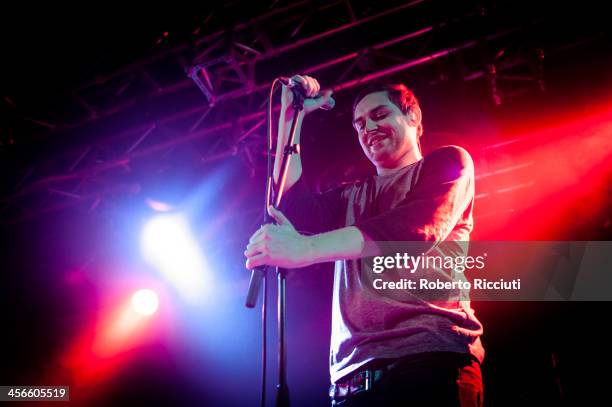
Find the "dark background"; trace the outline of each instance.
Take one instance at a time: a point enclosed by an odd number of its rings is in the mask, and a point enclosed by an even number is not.
[[[259,312],[242,307],[249,275],[243,268],[242,249],[259,222],[265,172],[265,125],[242,139],[253,120],[180,143],[209,101],[193,82],[180,90],[152,96],[151,81],[142,78],[142,69],[164,90],[183,82],[198,53],[195,39],[220,30],[231,31],[254,17],[290,5],[285,1],[247,2],[238,0],[208,5],[165,4],[128,10],[125,5],[82,5],[61,10],[57,6],[28,4],[2,12],[2,63],[0,113],[1,228],[2,232],[0,302],[2,329],[0,377],[1,385],[74,384],[75,377],[62,362],[62,356],[97,317],[107,297],[123,292],[115,283],[131,278],[153,279],[154,271],[138,257],[138,237],[143,223],[155,213],[146,202],[155,199],[189,211],[196,238],[210,259],[217,285],[206,308],[187,306],[166,286],[170,309],[149,336],[84,395],[72,392],[77,404],[101,406],[119,402],[135,405],[256,405],[259,392]],[[356,44],[378,41],[433,22],[446,24],[435,33],[388,54],[364,57],[350,75],[359,77],[386,67],[399,55],[414,58],[473,38],[481,42],[477,47],[389,77],[407,82],[420,98],[424,113],[426,152],[446,143],[466,146],[475,159],[477,176],[539,146],[539,137],[516,148],[488,153],[487,146],[504,142],[546,125],[571,121],[609,104],[611,45],[605,11],[593,1],[565,6],[557,2],[492,1],[456,3],[425,2],[408,18],[397,12],[398,21],[368,24],[365,29],[292,51],[256,65],[255,82],[261,85],[277,75],[294,73],[323,59],[345,54]],[[587,405],[608,395],[607,325],[610,303],[584,302],[514,303],[488,302],[473,304],[485,326],[486,361],[483,367],[487,406],[542,405]],[[586,174],[591,189],[572,200],[573,188],[559,189],[553,197],[535,202],[538,184],[525,195],[477,199],[474,238],[496,240],[611,240],[610,167],[605,162]],[[295,406],[326,405],[332,274],[329,264],[290,272],[288,287],[289,384]],[[302,132],[306,181],[319,190],[372,172],[350,128],[351,103],[355,88],[337,92],[337,109],[312,115]],[[289,22],[265,27],[273,43],[287,44],[345,23],[345,3],[313,1],[277,17]],[[215,106],[202,126],[231,122],[262,109],[267,94],[261,91]],[[487,65],[515,61],[499,75],[529,76],[531,80],[499,80],[503,103],[495,105],[487,75],[468,79],[473,72],[487,72]],[[355,18],[363,18],[403,3],[350,1]],[[316,75],[326,87],[343,82],[341,67]],[[175,57],[144,65],[141,61],[179,46],[186,48]],[[484,41],[484,35],[519,27],[506,41]],[[273,399],[275,350],[271,347],[268,405]],[[555,216],[546,227],[535,228],[532,221],[554,210]],[[158,127],[133,151],[128,150],[153,122]],[[496,180],[483,180],[476,191],[493,192]],[[546,52],[542,76],[538,78],[537,56],[538,49]],[[229,92],[235,84],[226,80],[217,88]],[[163,118],[195,109],[172,122]],[[270,278],[270,304],[274,304],[274,278]],[[213,160],[206,159],[233,149],[237,151]],[[105,76],[119,69],[125,73],[113,78]],[[167,149],[147,150],[169,142]],[[302,27],[291,40],[292,28]]]

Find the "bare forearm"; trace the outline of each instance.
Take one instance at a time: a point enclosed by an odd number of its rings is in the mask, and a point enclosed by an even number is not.
[[[357,228],[352,226],[312,236],[308,236],[298,233],[287,217],[280,211],[271,205],[268,209],[271,216],[276,220],[277,224],[266,224],[252,235],[244,253],[247,258],[246,266],[249,270],[262,265],[278,266],[285,268],[296,268],[308,266],[314,264],[337,260],[345,260],[363,257],[365,253],[365,240],[370,239]]]
[[[281,110],[279,121],[278,136],[274,166],[274,182],[278,183],[280,176],[281,167],[284,149],[286,145],[289,135],[293,116],[293,112],[290,108],[288,113],[287,109],[283,107]],[[298,181],[302,173],[301,159],[300,154],[292,154],[291,157],[285,185],[285,190],[289,189],[294,184]],[[299,144],[302,124],[304,116],[303,112],[299,112],[297,120],[294,140],[294,144]]]
[[[308,237],[310,239],[312,264],[338,260],[352,259],[361,257],[363,252],[365,241],[364,236],[358,228],[351,226]]]
[[[296,75],[291,78],[294,83],[298,83],[303,97],[303,108],[297,114],[297,118],[294,144],[299,144],[302,123],[304,116],[324,106],[333,106],[332,90],[326,90],[320,95],[321,87],[317,80],[306,75]],[[284,149],[287,143],[287,139],[289,135],[294,114],[293,103],[293,91],[283,85],[281,99],[281,109],[279,121],[278,136],[274,169],[274,181],[278,186]],[[284,186],[285,190],[289,189],[300,177],[302,172],[301,159],[299,154],[292,154],[289,163],[287,175]]]

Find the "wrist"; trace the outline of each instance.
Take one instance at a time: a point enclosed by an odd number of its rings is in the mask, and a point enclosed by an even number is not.
[[[311,236],[305,236],[306,240],[306,256],[308,264],[314,264],[320,262],[319,248],[318,235],[313,235]]]
[[[281,109],[280,113],[281,115],[281,119],[284,119],[285,122],[290,122],[293,118],[295,111],[292,105],[292,104],[281,103]],[[303,109],[298,112],[298,120],[304,119],[303,118],[305,113]]]

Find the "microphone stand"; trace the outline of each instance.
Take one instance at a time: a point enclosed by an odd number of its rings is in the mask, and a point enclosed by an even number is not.
[[[287,384],[286,363],[286,276],[286,270],[276,267],[278,283],[277,315],[278,321],[278,377],[276,407],[290,407],[289,389]],[[303,109],[304,97],[299,88],[293,88],[293,106],[294,115],[292,119],[289,136],[284,149],[278,186],[275,192],[275,207],[279,207],[283,194],[290,162],[292,154],[299,154],[299,145],[294,143],[298,115]]]
[[[286,270],[276,267],[276,271],[278,283],[277,303],[278,335],[278,379],[276,399],[276,407],[290,407],[289,389],[287,384],[286,355]],[[280,179],[274,191],[275,198],[274,203],[275,209],[280,206],[292,154],[299,154],[299,145],[294,143],[298,114],[303,110],[304,96],[298,88],[292,88],[293,96],[293,101],[292,105],[294,113],[287,142],[284,149],[281,164]],[[264,301],[262,309],[264,344],[264,349],[262,353],[263,364],[262,387],[262,404],[265,400],[265,376],[266,354],[265,349],[266,321],[265,315],[266,311],[266,267],[262,266],[253,270],[247,295],[246,306],[251,309],[255,306],[262,281],[264,282]],[[272,177],[270,165],[268,165],[268,175],[266,197],[266,205],[269,201],[272,182]],[[270,219],[265,209],[264,224]]]

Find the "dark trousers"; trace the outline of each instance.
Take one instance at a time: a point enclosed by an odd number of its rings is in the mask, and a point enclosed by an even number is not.
[[[386,369],[378,382],[374,383],[372,389],[332,401],[332,406],[345,407],[380,406],[391,406],[396,407],[418,406],[481,407],[483,402],[483,390],[480,364],[469,355],[446,352],[434,352],[406,357],[395,363],[393,368]]]

